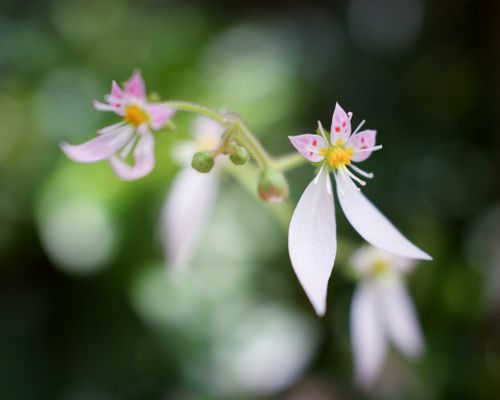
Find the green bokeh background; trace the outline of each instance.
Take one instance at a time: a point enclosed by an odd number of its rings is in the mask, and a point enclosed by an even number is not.
[[[358,0],[325,2],[133,1],[118,0],[10,1],[0,3],[0,398],[5,399],[393,399],[495,399],[500,397],[500,236],[498,100],[499,89],[499,4],[495,1]],[[378,387],[364,394],[352,384],[352,363],[349,339],[349,305],[354,284],[341,273],[350,250],[363,243],[338,211],[340,252],[330,285],[327,317],[317,319],[291,269],[286,246],[286,231],[270,212],[231,179],[223,175],[218,203],[188,278],[179,282],[165,274],[162,245],[158,235],[161,206],[178,167],[169,155],[174,142],[189,137],[192,115],[176,116],[177,132],[156,134],[157,169],[145,179],[128,183],[118,181],[107,164],[83,165],[67,160],[57,146],[62,141],[81,143],[115,118],[93,110],[90,103],[108,91],[111,80],[125,81],[135,68],[140,68],[150,89],[165,99],[183,99],[239,112],[273,155],[292,151],[286,135],[311,132],[320,118],[327,126],[336,100],[354,113],[354,122],[366,119],[368,128],[376,128],[383,148],[363,166],[377,175],[364,191],[405,234],[434,257],[434,262],[421,263],[408,280],[421,320],[427,347],[425,355],[413,364],[392,351]],[[303,359],[300,370],[279,390],[251,390],[236,379],[232,361],[246,341],[274,331],[278,342],[289,341]],[[314,172],[306,165],[289,173],[292,202],[296,202]],[[276,377],[284,366],[269,367]]]

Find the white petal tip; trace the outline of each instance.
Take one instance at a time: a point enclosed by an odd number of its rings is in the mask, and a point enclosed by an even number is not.
[[[415,246],[414,250],[415,251],[410,254],[399,254],[403,257],[407,257],[407,258],[420,260],[431,261],[433,260],[433,257],[428,254],[419,248]]]
[[[324,307],[321,309],[316,309],[315,307],[315,311],[317,315],[317,316],[321,318],[325,316],[326,310],[326,308]]]

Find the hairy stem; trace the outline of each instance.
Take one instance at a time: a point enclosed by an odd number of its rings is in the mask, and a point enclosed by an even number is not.
[[[269,155],[260,142],[244,122],[241,117],[235,114],[224,114],[204,106],[195,103],[184,101],[168,101],[163,104],[179,111],[192,112],[209,118],[219,123],[232,132],[236,141],[245,147],[258,164],[260,168],[265,168],[270,167],[284,171],[294,168],[305,162],[304,158],[298,154],[289,155],[278,159],[275,159]]]

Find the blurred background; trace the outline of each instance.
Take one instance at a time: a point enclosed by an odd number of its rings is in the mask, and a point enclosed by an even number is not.
[[[500,395],[500,222],[498,102],[500,61],[498,28],[500,5],[497,1],[451,0],[348,0],[324,2],[255,1],[238,4],[230,1],[6,0],[0,4],[0,399],[290,399],[497,399]],[[193,116],[177,115],[175,134],[156,134],[158,166],[150,176],[129,184],[117,180],[107,163],[78,164],[66,159],[58,147],[59,142],[82,143],[116,118],[93,110],[90,103],[108,92],[111,80],[124,81],[136,67],[142,69],[148,88],[164,98],[190,100],[239,112],[274,155],[292,151],[286,135],[313,131],[319,118],[328,126],[336,100],[354,113],[354,125],[366,118],[366,128],[375,128],[384,148],[362,166],[377,175],[364,192],[414,242],[435,257],[433,262],[421,263],[407,281],[419,313],[426,342],[426,354],[413,364],[392,350],[377,386],[367,394],[354,387],[349,339],[349,307],[354,285],[342,272],[347,254],[363,242],[338,211],[338,229],[342,242],[330,286],[327,316],[317,319],[292,270],[287,253],[286,229],[260,204],[232,180],[223,176],[217,205],[189,274],[179,281],[165,273],[162,244],[158,234],[160,210],[178,167],[169,154],[175,141],[188,138]],[[296,202],[314,172],[303,166],[289,173],[292,202]]]

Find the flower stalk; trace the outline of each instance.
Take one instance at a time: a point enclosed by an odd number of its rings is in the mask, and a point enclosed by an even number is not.
[[[260,168],[264,169],[269,167],[283,172],[304,164],[306,160],[294,153],[279,158],[275,158],[269,155],[255,135],[245,123],[239,115],[232,113],[221,113],[210,108],[192,102],[182,101],[170,101],[162,103],[172,109],[183,112],[190,112],[207,117],[219,123],[227,129],[223,142],[216,151],[222,148],[228,144],[232,138],[239,144],[247,149],[251,156],[256,162]]]

